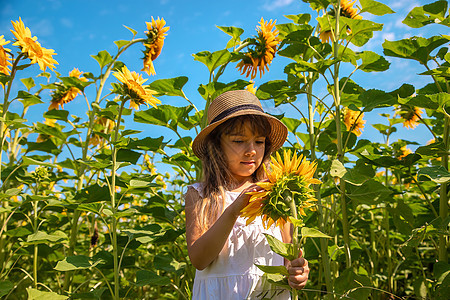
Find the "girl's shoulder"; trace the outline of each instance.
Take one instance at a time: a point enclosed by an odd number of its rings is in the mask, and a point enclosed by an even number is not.
[[[188,192],[191,189],[193,189],[198,192],[201,197],[202,195],[201,196],[203,188],[203,183],[199,182],[196,183],[194,183],[190,185],[188,185]]]

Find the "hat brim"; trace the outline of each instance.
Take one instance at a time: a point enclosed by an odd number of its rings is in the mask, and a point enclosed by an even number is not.
[[[271,128],[270,134],[266,137],[270,140],[271,147],[270,152],[276,151],[278,149],[283,145],[286,140],[288,133],[288,129],[281,121],[274,117],[266,113],[258,111],[251,109],[245,109],[234,113],[231,115],[209,125],[202,130],[193,141],[192,148],[195,155],[201,159],[207,155],[207,149],[206,144],[207,136],[217,127],[226,121],[232,118],[243,115],[260,115],[266,117],[270,124]]]

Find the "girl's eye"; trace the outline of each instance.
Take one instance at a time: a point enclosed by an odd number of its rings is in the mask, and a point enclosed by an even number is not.
[[[257,144],[264,144],[266,142],[264,141],[256,141]]]
[[[232,142],[236,143],[240,144],[238,143],[243,143],[243,141],[241,140],[235,140]]]

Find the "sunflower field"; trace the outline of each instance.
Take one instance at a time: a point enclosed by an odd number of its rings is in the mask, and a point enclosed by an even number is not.
[[[310,202],[302,220],[304,226],[323,234],[312,234],[300,229],[298,235],[311,270],[307,287],[298,293],[299,299],[446,299],[450,293],[449,239],[450,61],[450,35],[412,36],[382,43],[383,54],[362,49],[384,25],[370,21],[371,17],[396,13],[388,6],[374,0],[302,0],[310,6],[310,12],[292,12],[282,23],[262,18],[252,36],[235,26],[219,27],[218,34],[227,34],[230,40],[221,50],[196,52],[192,57],[208,74],[195,95],[187,95],[188,74],[166,79],[155,79],[154,61],[164,53],[164,43],[171,26],[161,17],[147,21],[145,35],[127,27],[132,38],[114,41],[115,53],[102,50],[93,56],[99,67],[91,71],[74,69],[68,74],[59,74],[55,50],[45,48],[22,20],[11,20],[11,32],[0,32],[0,181],[0,298],[11,299],[190,299],[195,270],[188,259],[185,237],[184,195],[188,185],[201,179],[201,162],[192,152],[191,141],[206,124],[204,111],[215,97],[228,90],[246,89],[254,93],[264,104],[290,114],[276,115],[291,131],[283,150],[314,162],[314,169],[308,169]],[[393,90],[369,89],[354,80],[356,74],[388,71],[390,64],[386,57],[413,61],[422,68],[423,86],[415,86],[403,81]],[[450,24],[448,1],[440,1],[414,7],[402,22],[412,28],[432,27],[449,28]],[[410,140],[414,137],[393,140],[392,135],[403,126],[412,132],[417,125],[426,128],[430,142],[422,144]],[[284,76],[255,86],[252,80],[270,72],[272,60],[285,57]],[[137,45],[144,49],[141,70],[130,70],[122,53]],[[84,114],[73,115],[64,106],[76,98],[86,102]],[[361,131],[371,126],[377,130],[383,143],[360,138]],[[32,106],[49,106],[36,123],[26,114]],[[177,99],[177,107],[164,102],[169,96]],[[174,138],[163,136],[158,128],[169,131]],[[202,106],[194,105],[193,98],[204,99]],[[366,116],[378,111],[380,117],[372,120]],[[225,74],[238,79],[224,83]]]

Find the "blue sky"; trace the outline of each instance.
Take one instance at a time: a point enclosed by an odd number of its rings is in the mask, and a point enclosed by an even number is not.
[[[244,29],[243,38],[256,34],[255,28],[261,18],[277,20],[277,24],[291,22],[283,15],[306,13],[311,13],[314,20],[316,13],[300,0],[260,0],[196,1],[156,0],[139,1],[43,0],[0,0],[0,35],[4,35],[6,40],[12,40],[11,20],[16,20],[20,17],[43,47],[54,49],[57,54],[55,58],[59,63],[56,70],[64,76],[75,67],[86,72],[99,73],[98,63],[89,55],[94,55],[104,49],[114,54],[117,48],[113,41],[131,38],[131,34],[123,25],[130,27],[138,31],[138,36],[143,37],[146,30],[145,22],[151,21],[151,16],[164,18],[170,28],[161,54],[154,63],[157,75],[150,78],[143,72],[144,77],[149,79],[148,83],[153,80],[181,76],[188,76],[189,80],[184,89],[188,98],[200,108],[204,108],[204,102],[197,91],[199,84],[208,82],[207,68],[201,63],[193,60],[192,54],[206,50],[211,52],[225,48],[229,37],[215,26],[236,26]],[[400,0],[396,1],[380,0],[392,7],[396,14],[379,17],[363,13],[363,18],[384,24],[383,32],[375,32],[374,38],[363,48],[382,54],[381,44],[385,40],[396,40],[413,35],[428,37],[437,33],[449,34],[446,27],[437,25],[413,30],[400,22],[414,6],[435,2],[424,0]],[[405,83],[413,84],[418,89],[429,79],[416,75],[424,70],[417,63],[393,58],[387,58],[391,63],[390,69],[382,73],[371,73],[357,72],[353,79],[366,89],[376,88],[388,91],[393,90]],[[283,67],[289,61],[277,55],[268,73],[261,78],[257,77],[255,82],[257,86],[266,81],[285,78]],[[131,70],[140,71],[142,67],[142,45],[135,45],[120,58]],[[399,130],[397,137],[424,143],[431,138],[422,125],[414,131],[414,138],[410,138],[412,131]],[[64,109],[84,115],[85,109],[84,100],[80,96],[71,103],[65,105]],[[371,126],[367,125],[361,138],[381,141],[381,137]],[[232,65],[221,79],[225,82],[243,78]],[[27,118],[39,120],[49,105],[45,104],[31,110]],[[162,99],[164,103],[183,106],[188,104],[181,98],[171,97]],[[39,71],[37,65],[26,70],[27,77],[36,75]],[[364,118],[377,118],[380,111],[376,111]],[[23,88],[18,80],[13,88]],[[278,108],[272,113],[283,113],[283,108]],[[43,101],[50,102],[50,97],[43,95]],[[92,102],[94,96],[88,94]],[[149,136],[157,136],[149,131]],[[377,122],[367,120],[372,124]]]

